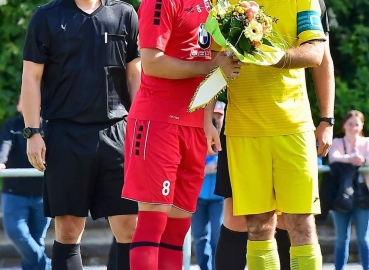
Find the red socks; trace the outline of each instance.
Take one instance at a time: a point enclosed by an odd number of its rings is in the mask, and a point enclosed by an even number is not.
[[[167,221],[167,214],[162,212],[139,211],[138,216],[138,220],[136,229],[134,233],[131,245],[130,256],[130,266],[131,270],[158,270],[159,246],[160,240],[165,229]]]
[[[183,258],[183,247],[184,239],[189,229],[191,222],[190,218],[179,219],[175,218],[168,218],[166,213],[161,212],[139,211],[137,226],[132,240],[130,254],[130,266],[131,270],[182,270]]]
[[[159,254],[159,270],[182,270],[183,258],[183,246],[185,237],[189,229],[191,222],[191,218],[168,218],[166,227],[161,239],[160,243]]]

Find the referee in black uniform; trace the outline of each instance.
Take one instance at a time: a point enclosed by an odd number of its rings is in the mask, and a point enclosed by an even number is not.
[[[121,194],[123,182],[123,147],[126,124],[124,120],[133,97],[138,88],[140,80],[140,65],[137,44],[138,25],[136,12],[132,6],[121,1],[109,0],[55,0],[37,8],[32,17],[26,34],[23,59],[22,96],[25,124],[24,135],[27,139],[27,153],[30,163],[39,170],[45,172],[44,191],[44,211],[46,216],[55,218],[55,239],[52,255],[52,270],[83,270],[80,250],[80,244],[86,217],[90,214],[93,219],[108,217],[112,231],[118,241],[117,256],[117,269],[124,270],[129,269],[129,246],[136,222],[137,206],[135,202],[122,199]],[[43,137],[40,128],[40,107],[43,119],[48,121]]]

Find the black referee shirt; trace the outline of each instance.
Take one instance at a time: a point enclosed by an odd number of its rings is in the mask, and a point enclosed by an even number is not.
[[[132,6],[124,2],[111,0],[102,0],[102,5],[90,15],[79,9],[73,0],[55,0],[36,9],[29,23],[24,46],[23,60],[45,64],[41,85],[42,107],[42,117],[46,120],[56,120],[61,119],[81,123],[106,123],[115,119],[120,119],[127,114],[130,105],[130,101],[126,79],[126,64],[139,56],[137,45],[138,24],[136,12]]]

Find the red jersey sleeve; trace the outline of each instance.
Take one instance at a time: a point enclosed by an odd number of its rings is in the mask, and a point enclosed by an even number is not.
[[[166,47],[172,31],[173,27],[173,23],[176,15],[175,10],[175,6],[173,2],[169,0],[143,0],[140,6],[138,14],[139,18],[140,48],[155,48],[164,51]]]

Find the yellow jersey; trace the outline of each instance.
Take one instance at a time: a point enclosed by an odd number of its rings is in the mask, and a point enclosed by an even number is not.
[[[315,129],[312,119],[309,101],[307,95],[304,69],[283,69],[267,66],[245,65],[241,68],[240,76],[229,83],[228,94],[228,101],[225,132],[227,136],[240,136],[253,137],[286,135],[310,131]],[[273,18],[273,28],[285,42],[286,49],[298,46],[305,42],[312,40],[325,40],[325,35],[321,23],[321,11],[319,0],[260,0],[256,2],[264,8],[267,14]],[[235,0],[230,0],[231,4],[239,2]]]

